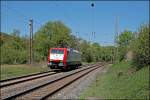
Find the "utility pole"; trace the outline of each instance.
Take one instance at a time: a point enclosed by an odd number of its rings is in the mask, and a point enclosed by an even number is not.
[[[118,29],[119,17],[117,15],[116,17],[115,30],[115,40],[116,44],[115,42],[116,46],[115,59],[116,61],[117,59],[118,51],[118,47],[117,43],[118,39]]]
[[[92,11],[92,34],[91,32],[92,36],[90,37],[94,38],[90,40],[92,41],[93,39],[93,43],[95,38],[94,25],[94,5],[95,7],[94,3],[91,3]]]
[[[32,64],[33,60],[33,19],[30,19],[29,22],[29,28],[30,32],[29,43],[29,64]]]

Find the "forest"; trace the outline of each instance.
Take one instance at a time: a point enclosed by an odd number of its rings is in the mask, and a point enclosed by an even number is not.
[[[136,64],[138,69],[142,68],[144,66],[150,65],[149,45],[150,41],[149,34],[149,24],[143,24],[139,25],[139,27],[136,32],[133,32],[129,30],[125,30],[118,34],[120,35],[115,38],[115,44],[117,45],[107,46],[103,46],[100,44],[95,42],[95,43],[86,40],[71,34],[72,32],[70,28],[60,21],[50,21],[46,23],[38,30],[38,31],[34,33],[33,40],[33,62],[35,63],[39,63],[45,61],[46,63],[49,48],[56,47],[64,47],[73,48],[80,51],[82,58],[82,62],[115,62],[125,60],[132,60],[134,64]],[[1,64],[26,64],[28,63],[29,55],[29,36],[23,36],[19,29],[14,29],[11,33],[7,33],[1,32],[0,37],[1,41],[0,45],[1,49]],[[128,53],[130,56],[132,57],[128,57]]]

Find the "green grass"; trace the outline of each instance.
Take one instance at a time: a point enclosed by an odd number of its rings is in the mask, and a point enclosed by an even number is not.
[[[21,76],[31,74],[45,71],[50,70],[46,67],[33,66],[25,65],[1,65],[1,80],[4,79],[5,79]]]
[[[97,76],[96,81],[86,90],[83,93],[80,97],[81,99],[85,99],[88,97],[95,97],[103,99],[148,99],[149,97],[149,89],[148,91],[149,84],[148,79],[149,81],[149,67],[145,67],[138,71],[135,71],[133,69],[130,62],[122,62],[115,64],[109,68],[109,70],[105,74]],[[120,77],[119,75],[118,77],[118,73],[121,73]],[[131,69],[132,70],[135,72],[131,73]]]
[[[33,66],[29,65],[31,66],[23,64],[21,65],[1,65],[1,71],[0,78],[1,80],[5,79],[12,78],[25,75],[36,73],[46,71],[50,69],[48,68],[45,66],[46,67],[38,66]],[[93,63],[84,63],[86,62],[83,63],[84,65],[91,64]]]

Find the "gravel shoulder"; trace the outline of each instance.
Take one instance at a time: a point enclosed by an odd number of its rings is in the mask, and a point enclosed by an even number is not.
[[[87,89],[91,84],[94,80],[95,81],[97,75],[100,75],[100,73],[102,74],[106,72],[108,69],[110,65],[105,65],[107,66],[103,66],[99,68],[94,71],[91,72],[87,75],[86,75],[80,79],[79,79],[75,82],[65,88],[58,92],[54,95],[53,96],[48,98],[49,99],[79,99],[79,98],[83,91]]]
[[[13,85],[13,87],[11,86],[10,88],[9,86],[7,87],[1,88],[1,96],[2,98],[14,95],[15,94],[28,90],[34,87],[36,87],[46,83],[48,83],[53,80],[63,76],[68,75],[72,73],[76,72],[82,69],[86,69],[88,67],[83,67],[85,68],[78,69],[63,73],[59,73],[51,76],[44,77],[30,81],[28,81],[18,84]]]

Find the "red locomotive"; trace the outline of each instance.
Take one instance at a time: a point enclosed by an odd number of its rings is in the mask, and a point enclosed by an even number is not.
[[[69,70],[67,69],[78,68],[76,67],[81,66],[81,56],[79,52],[79,51],[73,49],[67,48],[52,48],[49,50],[48,59],[48,65],[47,63],[48,67],[50,67],[52,69],[62,69]]]

